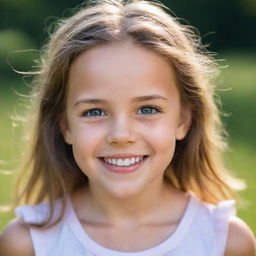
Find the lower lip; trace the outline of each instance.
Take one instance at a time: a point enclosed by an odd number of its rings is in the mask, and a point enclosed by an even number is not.
[[[148,157],[144,157],[141,161],[137,163],[130,166],[124,167],[126,166],[117,166],[106,163],[103,159],[100,159],[100,161],[106,169],[112,172],[119,173],[130,173],[134,172],[141,167]]]

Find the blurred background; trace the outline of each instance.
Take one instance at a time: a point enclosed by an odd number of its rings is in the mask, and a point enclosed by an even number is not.
[[[241,198],[238,202],[238,214],[253,230],[256,235],[256,117],[255,113],[256,103],[256,11],[256,0],[250,0],[199,0],[195,1],[179,0],[161,1],[170,8],[181,20],[183,24],[189,24],[197,28],[202,38],[202,42],[206,45],[211,52],[217,52],[216,58],[220,60],[219,65],[223,66],[220,78],[218,82],[218,95],[222,102],[221,108],[223,112],[222,118],[229,135],[229,142],[230,148],[225,156],[227,165],[237,177],[244,179],[247,183],[247,189],[239,194]],[[25,77],[14,72],[14,70],[25,71],[33,70],[40,55],[40,49],[47,41],[51,29],[50,25],[61,18],[70,16],[76,6],[80,5],[83,1],[73,0],[18,0],[0,0],[0,136],[0,201],[1,209],[13,200],[14,186],[16,177],[15,172],[19,162],[19,157],[24,145],[20,142],[21,132],[21,127],[11,118],[16,115],[22,115],[25,110],[24,101],[18,94],[26,94],[31,77]],[[0,231],[14,215],[10,213],[0,213]]]

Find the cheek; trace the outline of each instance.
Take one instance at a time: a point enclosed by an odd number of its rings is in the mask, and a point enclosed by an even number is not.
[[[175,135],[175,127],[172,122],[168,121],[164,122],[161,122],[161,124],[154,125],[150,127],[149,127],[147,135],[149,143],[151,144],[154,151],[163,155],[167,154],[172,156],[173,153],[175,149],[176,140]]]
[[[102,129],[102,127],[98,125],[89,125],[81,122],[79,125],[79,123],[72,127],[71,128],[71,132],[73,140],[73,144],[75,145],[79,145],[79,147],[81,147],[93,144],[97,142],[98,140],[104,136],[104,129]]]
[[[73,152],[74,156],[80,168],[81,168],[81,163],[84,163],[86,159],[87,160],[94,156],[95,156],[98,146],[102,143],[102,139],[104,138],[103,130],[95,127],[93,128],[91,127],[89,128],[84,125],[79,125],[81,126],[72,127],[72,131],[73,145],[72,144]]]

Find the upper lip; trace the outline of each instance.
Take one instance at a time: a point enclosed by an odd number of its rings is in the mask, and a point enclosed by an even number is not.
[[[133,157],[146,156],[142,154],[134,154],[122,153],[124,154],[119,154],[111,155],[103,156],[106,158],[129,158]]]

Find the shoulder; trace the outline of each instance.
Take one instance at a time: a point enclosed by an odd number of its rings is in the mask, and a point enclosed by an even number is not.
[[[240,219],[236,217],[232,217],[234,218],[230,218],[229,225],[229,230],[226,247],[225,256],[256,256],[256,241],[254,236],[252,232],[249,227],[245,224],[245,222]]]
[[[32,242],[29,230],[27,226],[23,223],[21,219],[16,219],[12,221],[11,221],[7,227],[5,229],[0,235],[0,256],[7,256],[11,255],[16,256],[34,256]]]

